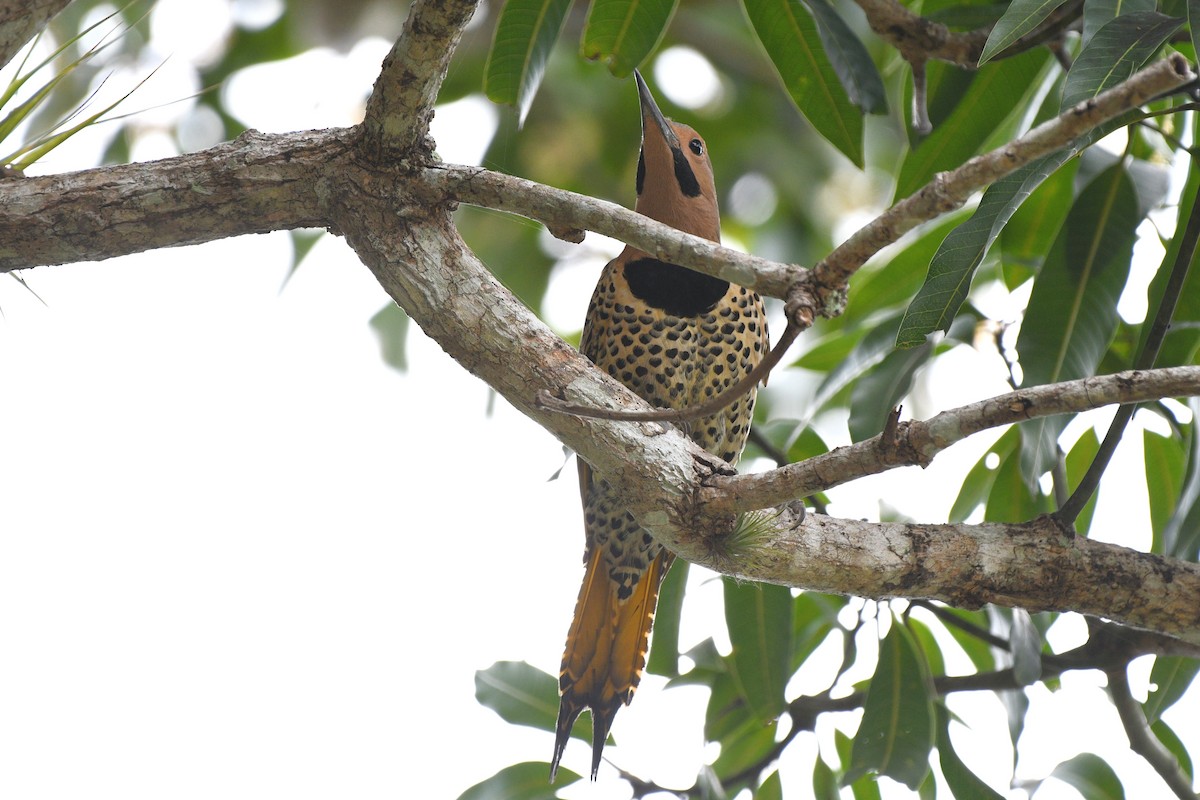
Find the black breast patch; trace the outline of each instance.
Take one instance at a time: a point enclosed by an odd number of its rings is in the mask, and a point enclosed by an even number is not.
[[[729,289],[729,282],[653,258],[644,258],[627,263],[624,268],[624,276],[634,296],[651,306],[662,310],[669,314],[682,317],[697,316],[710,311]]]

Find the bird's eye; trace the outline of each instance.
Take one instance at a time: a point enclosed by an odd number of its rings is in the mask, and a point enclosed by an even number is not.
[[[697,138],[691,140],[689,144],[690,150],[697,156],[703,155],[704,149],[703,142]]]

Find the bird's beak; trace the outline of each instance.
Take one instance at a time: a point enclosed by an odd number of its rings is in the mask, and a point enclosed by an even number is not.
[[[668,123],[658,106],[646,83],[638,70],[633,70],[639,92],[643,126],[643,136],[652,123],[661,133],[668,146],[674,151],[680,151],[680,144],[677,136]]]

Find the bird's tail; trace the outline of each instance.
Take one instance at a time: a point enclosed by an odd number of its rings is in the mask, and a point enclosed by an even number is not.
[[[631,701],[645,665],[648,642],[660,584],[673,557],[665,550],[660,552],[634,586],[631,594],[623,600],[618,598],[618,584],[607,575],[601,547],[594,547],[589,555],[573,621],[569,630],[560,676],[560,704],[550,778],[552,783],[576,718],[586,708],[592,709],[593,753],[591,779],[595,780],[608,732],[619,707]]]

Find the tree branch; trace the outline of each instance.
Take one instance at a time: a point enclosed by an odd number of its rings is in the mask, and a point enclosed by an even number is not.
[[[7,64],[20,49],[55,15],[69,4],[70,0],[3,0],[0,4],[0,66]]]
[[[894,437],[879,436],[768,472],[712,478],[700,492],[700,501],[714,511],[732,513],[777,505],[840,485],[848,481],[902,466],[927,466],[938,453],[964,438],[987,429],[1039,417],[1084,411],[1112,404],[1127,404],[1168,397],[1200,395],[1200,367],[1178,367],[1144,371],[1131,371],[1023,389],[939,413],[927,421],[913,421],[899,424]]]
[[[1182,800],[1196,800],[1197,796],[1192,787],[1192,782],[1173,754],[1166,749],[1151,730],[1141,708],[1132,695],[1126,667],[1122,666],[1107,671],[1111,696],[1129,740],[1132,750],[1142,756],[1163,779],[1175,795]]]
[[[98,260],[159,248],[201,243],[248,233],[328,225],[329,216],[324,208],[328,178],[346,158],[352,140],[351,131],[344,129],[267,136],[250,130],[235,140],[207,150],[154,162],[136,163],[56,175],[0,180],[0,273],[35,266]]]

